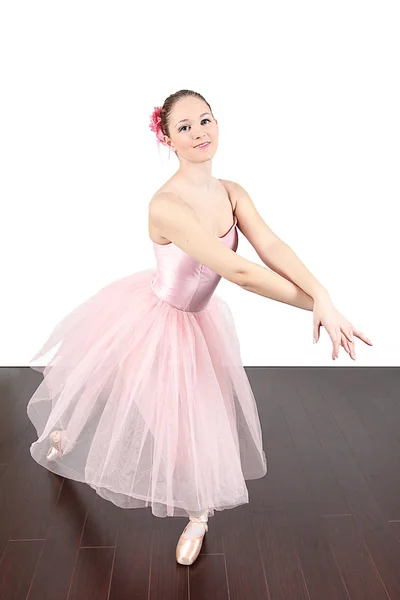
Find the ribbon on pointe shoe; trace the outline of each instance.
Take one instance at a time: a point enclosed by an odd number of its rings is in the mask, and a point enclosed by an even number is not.
[[[206,532],[208,532],[208,523],[204,519],[197,517],[192,517],[188,520],[194,523],[200,524],[204,526]]]

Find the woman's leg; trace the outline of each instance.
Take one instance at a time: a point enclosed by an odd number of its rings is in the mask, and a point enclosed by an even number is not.
[[[189,513],[189,518],[191,521],[189,526],[184,535],[189,538],[196,538],[204,534],[206,530],[201,523],[208,523],[208,509],[200,513],[196,512],[197,513]]]

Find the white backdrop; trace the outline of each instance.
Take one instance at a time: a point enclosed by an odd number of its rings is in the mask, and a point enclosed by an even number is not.
[[[107,283],[156,264],[148,229],[148,202],[156,190],[176,171],[179,161],[162,146],[158,152],[155,136],[148,127],[150,113],[170,94],[182,88],[198,91],[206,98],[219,122],[219,147],[213,162],[213,176],[237,181],[248,191],[264,220],[296,253],[329,292],[337,308],[373,341],[373,348],[356,340],[357,361],[353,362],[341,347],[338,361],[331,361],[332,342],[323,326],[319,343],[313,345],[312,313],[258,296],[222,279],[216,293],[229,302],[237,327],[244,365],[327,365],[332,366],[399,365],[398,271],[399,249],[398,239],[400,106],[399,71],[399,3],[339,0],[334,3],[298,2],[227,4],[172,2],[140,3],[140,14],[132,2],[46,1],[2,3],[0,19],[1,81],[1,225],[0,365],[26,365],[61,318]],[[240,231],[238,253],[250,260],[263,264]]]

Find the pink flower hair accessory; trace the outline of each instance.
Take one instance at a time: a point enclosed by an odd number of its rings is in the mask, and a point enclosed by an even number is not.
[[[165,144],[164,139],[164,135],[162,131],[161,122],[161,118],[162,106],[158,107],[154,107],[153,113],[150,116],[150,122],[149,126],[152,131],[156,133],[157,142]]]

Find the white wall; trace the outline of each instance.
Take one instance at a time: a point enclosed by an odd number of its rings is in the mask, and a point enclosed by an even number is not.
[[[265,222],[288,243],[329,292],[338,309],[375,344],[372,348],[356,340],[356,363],[341,348],[338,362],[331,360],[332,342],[323,326],[319,343],[313,346],[312,313],[263,298],[222,280],[216,292],[229,302],[237,325],[244,365],[399,365],[398,268],[399,255],[398,234],[400,117],[398,3],[349,1],[226,4],[171,2],[141,4],[139,15],[132,2],[102,3],[86,1],[62,3],[49,1],[3,3],[0,29],[1,71],[1,225],[0,365],[26,365],[58,321],[81,302],[112,280],[156,265],[147,227],[148,202],[153,193],[178,167],[177,159],[162,146],[159,155],[154,135],[148,126],[150,112],[170,94],[185,87],[200,92],[210,103],[220,127],[220,143],[213,165],[213,176],[238,181],[250,194]],[[261,264],[257,254],[240,232],[238,254]]]

